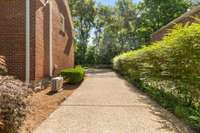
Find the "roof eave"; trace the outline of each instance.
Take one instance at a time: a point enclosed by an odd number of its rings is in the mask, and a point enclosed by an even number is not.
[[[193,10],[188,11],[179,17],[170,22],[166,25],[162,27],[151,35],[153,36],[153,35],[158,33],[164,29],[165,29],[171,26],[176,24],[182,20],[189,17],[194,17],[192,16],[191,15],[197,12],[200,12],[200,6],[197,6],[192,9]]]

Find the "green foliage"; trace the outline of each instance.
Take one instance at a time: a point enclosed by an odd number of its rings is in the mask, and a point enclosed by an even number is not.
[[[3,76],[7,75],[8,71],[5,65],[1,65],[1,62],[0,63],[0,75],[5,75]],[[0,56],[0,61],[1,61],[1,57]]]
[[[135,51],[131,51],[127,53],[122,54],[118,56],[113,59],[113,68],[123,75],[127,77],[130,81],[138,84],[139,88],[141,88],[148,93],[154,98],[163,106],[167,108],[173,112],[178,116],[184,119],[191,124],[194,128],[200,128],[200,76],[200,24],[194,23],[190,26],[186,25],[186,26],[177,25],[162,41],[154,43],[154,44]]]
[[[111,64],[112,58],[122,52],[127,51],[136,47],[137,47],[136,36],[135,32],[136,30],[136,5],[130,0],[118,0],[114,6],[112,7],[104,5],[98,5],[96,9],[97,13],[94,20],[94,36],[92,39],[94,58],[95,56],[95,62],[92,64]],[[90,50],[91,52],[91,49],[87,49]],[[88,63],[87,61],[86,64]]]
[[[89,42],[90,34],[91,31],[94,26],[94,20],[96,13],[96,9],[94,0],[69,0],[69,3],[73,18],[74,25],[76,34],[75,38],[76,50],[76,64],[83,64],[87,61],[84,60],[87,58],[85,58],[87,50],[87,46]]]
[[[158,0],[142,0],[139,4],[135,4],[130,0],[117,0],[115,6],[109,6],[98,4],[96,4],[94,0],[69,0],[71,10],[75,27],[76,34],[75,38],[76,50],[75,56],[76,60],[76,64],[86,65],[89,64],[110,64],[113,57],[123,52],[138,48],[145,43],[149,42],[151,34],[158,29],[172,20],[179,16],[186,11],[191,5],[190,0],[166,0],[162,1]],[[92,53],[94,58],[90,58]],[[90,47],[92,42],[93,48]]]
[[[139,38],[138,38],[140,43],[148,43],[150,39],[150,35],[154,32],[174,19],[178,17],[187,11],[187,9],[191,7],[191,1],[189,0],[144,0],[138,4],[138,8],[140,16],[140,21],[139,26],[137,31],[138,31]]]
[[[111,64],[112,58],[117,55],[124,52],[141,47],[145,43],[149,42],[152,33],[172,20],[178,17],[185,12],[191,5],[189,0],[142,0],[139,4],[135,4],[132,0],[117,0],[114,6],[109,6],[100,4],[96,4],[94,0],[69,0],[70,5],[74,23],[75,25],[76,36],[75,37],[76,51],[75,55],[76,59],[76,64],[86,65],[91,64],[97,65],[102,64]],[[93,57],[90,55],[93,54]]]
[[[95,46],[89,46],[86,53],[86,59],[87,65],[95,65],[96,60],[95,55]]]
[[[7,71],[5,69],[1,68],[0,69],[0,75],[7,75]]]
[[[79,66],[78,66],[74,68],[68,68],[61,71],[61,75],[64,79],[65,81],[66,79],[67,83],[71,84],[75,84],[79,83],[84,79],[85,73],[85,69]]]

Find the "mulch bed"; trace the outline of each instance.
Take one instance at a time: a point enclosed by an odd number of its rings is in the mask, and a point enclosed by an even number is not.
[[[64,85],[63,90],[56,93],[52,93],[50,87],[42,91],[35,93],[27,99],[30,103],[30,111],[27,115],[23,124],[19,132],[22,133],[30,133],[46,119],[47,119],[52,112],[54,112],[65,99],[72,94],[75,89],[78,88],[79,85]]]

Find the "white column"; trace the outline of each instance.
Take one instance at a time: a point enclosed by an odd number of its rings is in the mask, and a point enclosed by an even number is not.
[[[52,39],[52,33],[53,35],[52,31],[53,33],[52,26],[53,26],[52,23],[52,5],[53,7],[52,2],[53,1],[49,0],[49,74],[51,78],[53,75],[52,71],[53,73],[53,57],[52,53],[53,55],[52,48],[52,42],[53,44]]]
[[[25,45],[26,49],[25,47],[26,53],[25,51],[26,55],[25,60],[26,64],[25,62],[26,67],[25,70],[26,68],[25,73],[25,81],[28,85],[30,82],[30,0],[26,0],[26,14],[25,12],[26,16],[25,14],[26,19],[25,26],[26,24],[25,29],[26,29],[25,32]]]

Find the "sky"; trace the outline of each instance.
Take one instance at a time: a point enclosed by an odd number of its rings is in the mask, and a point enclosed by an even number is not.
[[[100,3],[109,5],[113,5],[114,4],[116,0],[96,0],[97,3]],[[137,3],[141,0],[133,0],[134,3]]]

